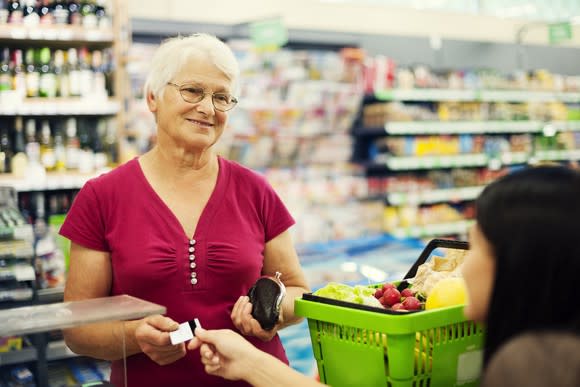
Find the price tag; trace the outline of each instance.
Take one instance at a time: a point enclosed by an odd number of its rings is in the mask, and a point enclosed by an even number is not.
[[[73,36],[73,31],[69,29],[63,28],[62,28],[58,30],[57,35],[57,39],[60,40],[72,40]]]
[[[26,39],[27,35],[27,30],[22,28],[14,28],[13,30],[12,28],[10,35],[12,39]]]
[[[42,40],[43,38],[43,31],[39,29],[30,29],[28,32],[29,39],[34,40]]]
[[[98,30],[90,30],[85,33],[86,39],[88,41],[98,41],[102,40],[102,33]]]
[[[44,31],[44,39],[49,40],[56,40],[57,38],[57,32],[56,30],[51,28]]]

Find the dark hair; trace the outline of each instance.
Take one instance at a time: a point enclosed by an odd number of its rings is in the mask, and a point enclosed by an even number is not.
[[[496,262],[495,280],[487,315],[484,359],[485,365],[499,347],[513,337],[526,331],[567,330],[580,334],[580,277],[580,172],[563,167],[551,166],[524,169],[502,177],[486,187],[476,202],[476,219],[480,229],[492,246]]]

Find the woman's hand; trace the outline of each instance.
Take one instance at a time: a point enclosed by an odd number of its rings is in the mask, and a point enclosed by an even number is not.
[[[254,336],[264,341],[269,341],[277,334],[277,325],[271,330],[263,330],[258,321],[252,317],[251,313],[252,309],[252,305],[249,301],[249,297],[242,295],[234,305],[231,315],[231,318],[234,325],[244,336]]]
[[[160,315],[155,315],[144,318],[135,331],[135,337],[139,346],[144,353],[155,362],[160,365],[166,365],[174,362],[185,356],[186,352],[185,344],[181,343],[176,345],[171,344],[169,332],[177,330],[180,325],[171,319]]]
[[[195,337],[188,344],[187,349],[192,350],[199,348],[201,360],[205,367],[205,371],[209,374],[219,376],[231,380],[235,380],[244,379],[247,372],[252,369],[251,365],[256,363],[252,359],[260,356],[260,351],[238,334],[230,330],[215,330],[207,331],[199,327],[195,328]]]

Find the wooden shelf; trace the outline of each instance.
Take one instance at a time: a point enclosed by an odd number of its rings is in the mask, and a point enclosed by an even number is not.
[[[11,115],[56,116],[63,115],[67,116],[86,115],[114,115],[121,111],[121,105],[117,100],[105,98],[31,98],[22,99],[8,97],[9,92],[5,92],[4,96],[0,96],[0,115]]]
[[[108,169],[106,170],[100,171],[88,174],[84,174],[76,172],[50,173],[47,173],[45,180],[35,180],[24,178],[19,178],[9,174],[4,175],[0,175],[0,186],[8,186],[13,188],[18,192],[43,191],[75,189],[79,189],[90,179],[108,171]]]
[[[29,44],[37,42],[50,43],[64,43],[69,46],[72,44],[103,44],[110,45],[114,40],[114,35],[113,30],[107,29],[88,29],[80,27],[67,25],[55,26],[38,26],[30,27],[22,25],[0,25],[0,42],[12,42]]]

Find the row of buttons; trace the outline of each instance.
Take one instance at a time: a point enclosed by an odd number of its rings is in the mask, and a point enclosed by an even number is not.
[[[189,239],[189,253],[190,267],[192,271],[191,274],[191,279],[190,281],[192,285],[196,285],[198,281],[196,277],[197,277],[197,273],[192,269],[196,269],[195,257],[194,253],[195,249],[194,245],[196,244],[196,240],[195,239],[191,239],[190,241]]]

